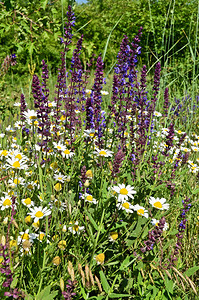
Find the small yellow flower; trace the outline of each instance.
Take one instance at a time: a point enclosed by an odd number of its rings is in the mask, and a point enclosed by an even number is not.
[[[29,214],[25,219],[25,223],[28,224],[31,222],[31,216]]]
[[[61,262],[61,258],[58,256],[57,256],[53,258],[52,263],[56,266],[58,266]]]
[[[86,173],[86,177],[92,179],[93,177],[93,175],[92,170],[87,170]]]
[[[62,187],[61,183],[57,183],[54,187],[54,188],[57,192],[61,191]]]
[[[116,232],[110,232],[110,235],[109,240],[113,242],[115,242],[118,238],[118,233]]]
[[[15,240],[10,240],[9,244],[10,248],[11,248],[15,247],[16,249],[17,245],[17,241]]]
[[[105,254],[103,253],[98,254],[95,258],[95,259],[98,265],[99,264],[104,264],[105,256]]]
[[[61,240],[58,244],[58,248],[61,250],[65,250],[66,246],[66,241],[65,240]]]

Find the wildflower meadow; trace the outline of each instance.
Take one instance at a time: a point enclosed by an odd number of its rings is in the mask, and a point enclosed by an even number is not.
[[[84,42],[83,34],[78,40],[72,54],[69,65],[66,61],[73,39],[73,29],[75,25],[75,15],[69,4],[63,37],[61,39],[62,48],[55,86],[49,86],[50,74],[46,61],[42,60],[40,73],[33,72],[29,91],[21,93],[20,99],[16,99],[12,108],[15,112],[14,117],[6,117],[0,124],[0,299],[48,300],[53,299],[94,299],[98,300],[119,299],[153,299],[158,300],[177,299],[198,299],[199,275],[198,243],[199,215],[198,197],[199,193],[199,135],[197,122],[198,106],[198,97],[188,95],[180,100],[170,91],[169,84],[163,89],[161,83],[161,59],[152,66],[153,75],[149,75],[146,65],[140,66],[139,59],[142,49],[142,27],[138,28],[137,35],[131,40],[127,35],[123,36],[111,77],[106,79],[102,55],[92,57],[85,66],[82,62],[81,53]],[[14,68],[20,58],[13,53],[5,58],[1,68],[2,74]]]

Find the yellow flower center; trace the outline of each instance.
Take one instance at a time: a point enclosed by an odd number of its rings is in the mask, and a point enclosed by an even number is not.
[[[99,152],[99,155],[103,156],[107,155],[106,151],[103,150]]]
[[[60,146],[56,146],[58,147],[56,148],[60,150],[62,148]]]
[[[58,180],[62,180],[62,177],[58,177]]]
[[[19,169],[20,165],[19,161],[15,161],[17,162],[14,162],[12,166],[17,169],[18,167]]]
[[[42,241],[45,235],[44,233],[40,233],[39,236],[39,240],[41,240]]]
[[[15,158],[18,158],[20,161],[22,159],[22,155],[20,153],[16,155]]]
[[[8,152],[7,150],[3,150],[1,153],[2,156],[7,156]]]
[[[139,209],[138,211],[137,209],[137,214],[140,215],[144,215],[144,210],[143,209]]]
[[[94,133],[90,133],[89,135],[90,137],[94,137]]]
[[[32,224],[34,228],[35,227],[36,229],[39,228],[40,222],[39,224],[39,219],[38,222],[35,223],[35,222]]]
[[[154,203],[154,207],[158,208],[162,208],[162,206],[161,202],[158,201]]]
[[[64,152],[64,154],[70,154],[70,152],[67,148]]]
[[[120,188],[120,194],[123,195],[127,195],[128,194],[128,190],[126,188],[122,188],[121,190]]]
[[[26,198],[24,202],[26,205],[30,205],[31,203],[31,199],[30,198]]]
[[[28,184],[27,187],[27,188],[32,190],[33,188],[32,184]]]
[[[86,200],[91,201],[93,201],[93,199],[92,195],[88,195],[86,198]]]
[[[79,228],[79,226],[78,225],[74,225],[73,228],[73,230],[77,232]]]
[[[19,184],[20,182],[20,180],[19,179],[15,179],[14,182],[14,184]]]
[[[34,120],[38,118],[35,116],[30,116],[30,118],[29,116],[30,120]]]
[[[44,216],[43,212],[42,211],[38,211],[37,213],[36,211],[35,217],[40,218]]]
[[[96,261],[100,263],[101,264],[104,262],[105,258],[105,257],[104,253],[101,253],[96,256]]]
[[[3,202],[3,206],[10,206],[11,205],[11,201],[8,199],[7,199]]]
[[[118,233],[116,232],[112,232],[111,231],[110,236],[113,240],[116,240],[118,237]]]
[[[25,233],[21,236],[22,241],[23,240],[29,240],[29,234]]]
[[[122,204],[123,207],[127,209],[129,209],[129,203],[126,202]]]

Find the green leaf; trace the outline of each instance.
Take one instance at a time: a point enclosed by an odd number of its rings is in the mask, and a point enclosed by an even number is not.
[[[196,273],[199,269],[199,266],[195,266],[191,268],[190,268],[183,273],[189,277],[195,274],[195,271]]]
[[[101,281],[104,291],[108,294],[109,290],[110,290],[110,286],[102,270],[99,272]]]
[[[11,288],[14,289],[17,285],[18,281],[18,277],[15,277],[12,282],[11,284]]]
[[[41,2],[41,6],[45,11],[46,7],[46,6],[48,2],[48,0],[42,0]]]
[[[37,295],[35,300],[52,300],[57,296],[58,292],[59,291],[55,291],[51,293],[50,294],[51,286],[48,286],[42,290],[39,294],[40,295]]]
[[[196,194],[199,193],[199,188],[198,188],[194,190],[193,189],[192,194]]]
[[[167,292],[170,292],[168,293],[173,294],[173,289],[174,285],[173,281],[168,279],[167,277],[165,280],[165,284]]]
[[[96,230],[99,231],[99,227],[98,226],[92,217],[88,212],[87,210],[86,213],[90,221]]]
[[[25,300],[34,300],[34,297],[30,295],[26,295]]]
[[[111,293],[110,295],[109,293],[109,298],[120,298],[132,296],[128,294],[121,294]]]

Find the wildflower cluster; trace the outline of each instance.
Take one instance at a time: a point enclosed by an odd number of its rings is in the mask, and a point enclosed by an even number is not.
[[[87,85],[89,71],[85,70],[81,61],[81,52],[83,41],[83,35],[78,41],[72,55],[70,69],[66,69],[66,58],[72,37],[72,29],[75,19],[70,5],[63,40],[64,50],[61,54],[61,64],[58,70],[58,77],[55,89],[55,97],[49,92],[48,81],[49,74],[47,64],[43,60],[41,81],[35,73],[32,82],[32,94],[34,107],[30,106],[31,101],[22,94],[19,102],[14,105],[20,119],[4,128],[0,134],[0,176],[1,180],[0,203],[2,232],[7,232],[9,246],[12,251],[12,259],[18,272],[22,261],[23,271],[29,277],[41,276],[37,290],[41,288],[41,282],[47,285],[48,275],[44,276],[46,266],[51,270],[50,274],[56,278],[64,276],[66,286],[59,291],[59,297],[70,299],[77,294],[76,289],[80,292],[81,283],[87,291],[97,283],[98,289],[102,290],[98,277],[104,278],[101,265],[110,267],[117,264],[117,257],[124,261],[127,253],[133,256],[133,248],[145,255],[147,251],[154,251],[163,241],[162,236],[173,221],[172,215],[179,203],[178,198],[180,193],[184,197],[187,193],[186,184],[179,188],[177,178],[181,172],[188,173],[188,177],[199,173],[199,136],[179,130],[167,117],[169,113],[169,98],[168,87],[164,92],[164,105],[158,112],[158,102],[161,68],[160,63],[156,64],[151,97],[147,87],[147,67],[143,66],[139,83],[137,69],[138,57],[141,52],[140,41],[142,33],[141,27],[132,42],[126,35],[122,40],[113,77],[113,84],[111,90],[105,90],[104,65],[101,55],[97,58],[93,85],[89,89]],[[186,223],[185,214],[190,208],[186,199],[183,211],[172,262],[178,253]],[[3,247],[1,252],[4,258],[1,269],[3,273],[7,272],[8,280],[4,294],[9,293],[11,283],[9,267],[10,262]],[[38,284],[20,280],[20,289],[30,292]],[[68,267],[69,273],[64,271],[71,260],[76,267],[75,271]],[[79,266],[81,262],[85,267],[85,273]]]

